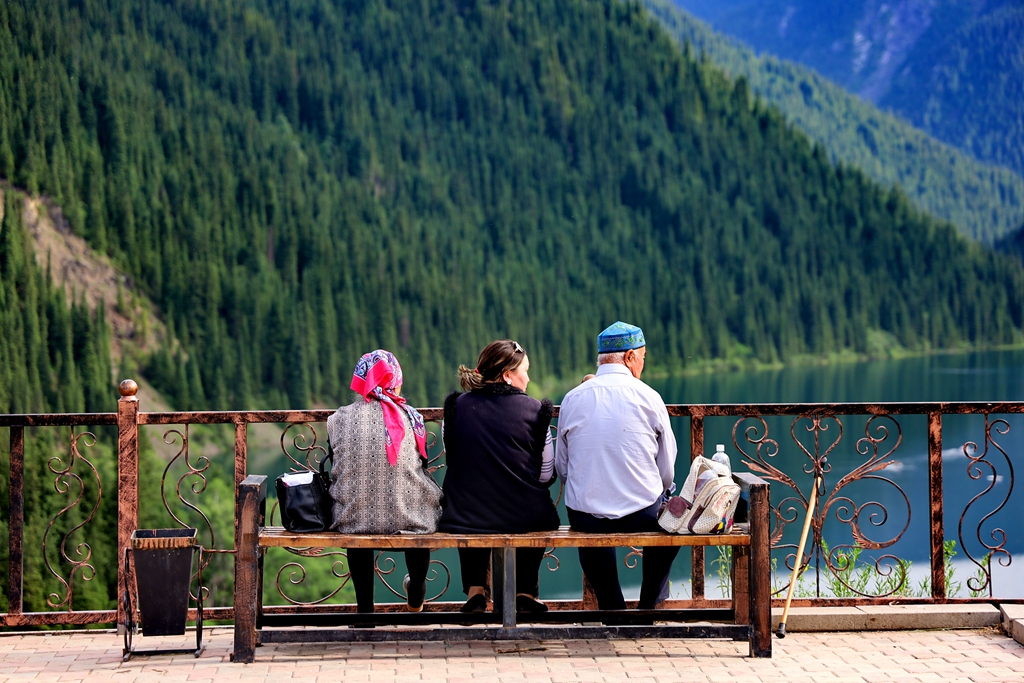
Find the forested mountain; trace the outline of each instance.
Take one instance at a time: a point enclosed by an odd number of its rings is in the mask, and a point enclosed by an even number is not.
[[[885,109],[892,109],[922,130],[979,158],[1024,173],[1024,30],[1024,7],[1019,0],[720,0],[673,0],[676,4],[711,22],[714,27],[745,42],[757,50],[800,62]]]
[[[997,251],[1011,254],[1024,261],[1024,224],[1017,229],[997,240],[994,246]]]
[[[145,372],[179,407],[298,406],[343,400],[354,360],[375,346],[392,348],[404,362],[411,400],[435,405],[455,383],[454,369],[496,336],[516,337],[528,349],[535,377],[570,377],[593,364],[595,333],[617,318],[645,327],[653,370],[670,370],[718,359],[768,361],[843,350],[866,351],[869,336],[883,334],[914,349],[1021,341],[1024,272],[1019,263],[961,239],[952,227],[914,210],[901,191],[883,188],[786,125],[782,113],[750,97],[746,80],[731,81],[716,66],[682,53],[640,6],[615,0],[363,2],[183,0],[173,4],[99,0],[45,2],[11,0],[0,5],[0,175],[26,191],[52,194],[74,228],[113,260],[159,308],[178,350],[156,352]],[[20,289],[16,307],[31,308]]]
[[[95,412],[113,410],[115,396],[111,389],[109,334],[102,307],[91,313],[83,300],[75,298],[68,307],[64,291],[53,286],[49,274],[36,266],[31,243],[23,225],[21,207],[23,196],[0,185],[0,413],[56,411],[65,412]]]
[[[896,73],[891,87],[879,104],[900,113],[917,126],[938,138],[964,149],[978,158],[1024,173],[1024,5],[1017,0],[977,4],[984,10],[964,17],[951,12],[953,18],[944,25],[936,21],[923,36],[919,48],[909,55],[904,67]]]
[[[834,157],[863,170],[884,185],[899,184],[915,205],[929,214],[952,222],[970,237],[989,243],[1019,226],[1024,219],[1024,178],[1009,170],[979,162],[968,153],[938,141],[897,116],[887,113],[843,89],[811,68],[767,54],[756,55],[753,50],[711,29],[708,25],[676,7],[671,0],[644,0],[644,4],[681,46],[688,42],[696,54],[703,54],[733,77],[745,76],[754,92],[783,111],[791,122],[825,146]],[[700,13],[711,18],[729,14],[731,4],[699,5]]]

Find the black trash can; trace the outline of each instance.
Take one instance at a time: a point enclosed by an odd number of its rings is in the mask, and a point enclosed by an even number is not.
[[[194,652],[197,657],[202,650],[202,549],[196,542],[197,530],[193,528],[172,529],[138,529],[133,532],[125,560],[126,575],[129,570],[128,552],[135,570],[138,606],[143,636],[166,636],[185,634],[190,596],[193,557],[198,551],[199,557],[197,568],[199,579],[197,609],[197,644]],[[144,652],[134,650],[131,642],[135,627],[131,595],[126,590],[124,598],[127,620],[124,659]],[[190,647],[186,650],[145,651],[145,654],[154,654],[193,651]]]
[[[142,529],[134,531],[131,540],[135,568],[143,636],[183,635],[185,631],[189,599],[189,587],[197,530],[193,528],[179,529]]]

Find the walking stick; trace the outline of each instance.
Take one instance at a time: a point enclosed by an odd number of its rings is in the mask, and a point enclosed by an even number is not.
[[[786,625],[798,575],[801,568],[804,549],[815,507],[819,482],[819,478],[816,473],[813,488],[807,508],[805,520],[796,555],[795,564],[788,591],[784,609],[777,631],[777,637],[781,639],[786,636]]]

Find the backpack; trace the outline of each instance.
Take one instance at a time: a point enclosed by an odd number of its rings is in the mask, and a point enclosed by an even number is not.
[[[670,498],[658,521],[661,527],[670,533],[697,534],[728,533],[733,526],[734,516],[741,494],[740,487],[734,482],[727,466],[703,457],[698,457],[691,463],[691,468],[679,496]]]

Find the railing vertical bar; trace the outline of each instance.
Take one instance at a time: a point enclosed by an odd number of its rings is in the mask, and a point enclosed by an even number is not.
[[[132,533],[138,528],[139,460],[138,445],[139,427],[138,422],[139,402],[136,396],[137,384],[126,379],[120,386],[121,396],[118,402],[118,442],[117,461],[118,483],[117,532],[118,554],[118,592],[117,597],[118,633],[122,633],[127,621],[122,596],[126,590],[132,595],[136,594],[134,572],[126,574],[123,561],[124,554],[129,547]]]
[[[234,466],[235,488],[236,492],[247,475],[247,424],[243,419],[235,423],[234,446]],[[233,548],[237,551],[241,544],[241,526],[236,523],[235,528],[234,544]],[[235,520],[239,519],[238,499],[236,496],[235,505]]]
[[[946,599],[946,592],[944,557],[944,519],[943,496],[942,451],[942,412],[929,412],[928,417],[929,500],[930,506],[931,575],[932,595],[933,599]]]
[[[691,596],[693,600],[698,601],[705,599],[705,555],[703,547],[692,547],[692,570],[691,574],[692,586]],[[690,447],[691,461],[704,453],[704,414],[695,412],[690,417]]]
[[[23,611],[23,552],[24,528],[24,426],[10,426],[9,498],[9,572],[8,615],[20,615]]]
[[[247,429],[248,423],[243,421],[235,422],[234,447],[234,469],[235,483],[236,489],[247,476]]]

